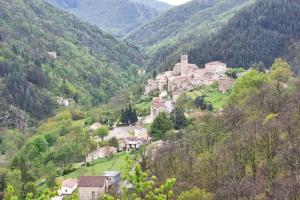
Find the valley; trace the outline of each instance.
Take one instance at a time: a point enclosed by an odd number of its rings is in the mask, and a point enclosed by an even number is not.
[[[300,2],[293,0],[193,0],[175,7],[157,0],[7,0],[0,2],[0,200],[159,200],[230,200],[234,199],[281,200],[298,200],[300,196],[299,186],[300,124],[300,81],[299,76]]]

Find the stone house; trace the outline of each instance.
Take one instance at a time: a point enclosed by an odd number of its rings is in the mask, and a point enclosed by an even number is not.
[[[158,97],[154,97],[152,101],[151,107],[150,108],[150,112],[151,116],[155,117],[161,112],[167,112],[167,108],[165,104],[165,100],[162,99]]]
[[[94,151],[90,152],[86,157],[86,162],[90,162],[96,159],[104,158],[110,156],[114,155],[116,154],[118,149],[112,146],[107,146],[99,148],[98,148]]]
[[[108,186],[107,178],[104,176],[84,176],[80,177],[78,185],[79,200],[96,200],[100,199],[101,195],[102,195],[107,192]]]
[[[77,189],[78,185],[77,180],[75,179],[67,179],[63,181],[60,189],[58,193],[60,194],[58,195],[70,195]]]

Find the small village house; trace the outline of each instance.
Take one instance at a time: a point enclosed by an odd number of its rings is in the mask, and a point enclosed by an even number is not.
[[[60,195],[70,195],[77,189],[78,185],[77,180],[75,179],[67,179],[63,181],[60,189],[59,192]]]
[[[74,105],[75,103],[74,99],[70,98],[58,97],[56,97],[57,104],[62,106],[69,107],[70,105]]]
[[[112,192],[113,192],[117,194],[121,193],[121,173],[118,171],[108,171],[104,172],[104,175],[107,179],[108,187],[111,193]]]
[[[50,59],[56,59],[57,57],[57,52],[51,51],[53,52],[47,52],[47,57]]]
[[[121,173],[118,171],[107,171],[103,173],[105,174],[104,175],[107,179],[108,186],[113,186],[111,185],[119,184],[121,180]]]
[[[98,159],[108,157],[116,154],[118,149],[112,146],[104,146],[106,147],[97,148],[96,150],[89,153],[86,158],[86,162],[90,162],[96,159]]]
[[[83,176],[81,177],[80,177],[78,185],[79,189],[78,190],[79,196],[79,200],[97,200],[106,192],[107,192],[108,187],[107,178],[104,176]]]

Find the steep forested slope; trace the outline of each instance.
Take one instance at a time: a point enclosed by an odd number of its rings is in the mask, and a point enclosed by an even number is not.
[[[55,96],[61,95],[65,97],[74,98],[80,105],[91,105],[100,103],[106,100],[119,88],[125,86],[134,80],[137,69],[137,65],[141,66],[143,59],[135,48],[119,42],[111,36],[104,33],[97,28],[81,22],[73,16],[59,10],[41,0],[6,0],[0,2],[0,95],[2,95],[0,104],[13,104],[26,111],[37,118],[41,118],[51,113],[53,109],[51,105]],[[47,56],[47,52],[53,51],[57,53],[57,59],[52,59]]]
[[[156,67],[160,70],[175,63],[181,53],[186,52],[194,47],[204,38],[215,32],[228,22],[228,20],[242,8],[250,5],[256,0],[195,0],[185,4],[171,9],[152,21],[139,28],[130,34],[127,39],[145,47],[148,53],[152,55],[151,67]]]
[[[242,66],[248,68],[253,64],[262,61],[267,67],[277,57],[282,56],[288,58],[291,63],[294,64],[294,68],[299,68],[299,54],[300,24],[300,0],[260,0],[254,5],[243,10],[231,19],[227,26],[222,29],[214,36],[198,45],[196,49],[190,51],[190,57],[192,61],[200,65],[212,60],[222,60],[232,66]]]
[[[47,0],[48,2],[53,4],[69,12],[74,14],[85,21],[98,26],[103,29],[117,36],[121,36],[140,26],[140,25],[158,15],[160,11],[152,7],[142,3],[129,0],[64,0]]]

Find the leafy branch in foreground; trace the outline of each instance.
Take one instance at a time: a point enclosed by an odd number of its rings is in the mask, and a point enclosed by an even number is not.
[[[175,182],[174,178],[167,179],[162,185],[158,186],[156,182],[157,178],[154,176],[150,177],[149,172],[142,172],[140,164],[132,162],[127,156],[127,171],[124,176],[124,180],[126,180],[128,187],[123,187],[123,192],[121,198],[123,200],[166,200],[173,199],[174,196],[173,189]],[[107,195],[101,196],[101,200],[115,200],[114,196]]]

